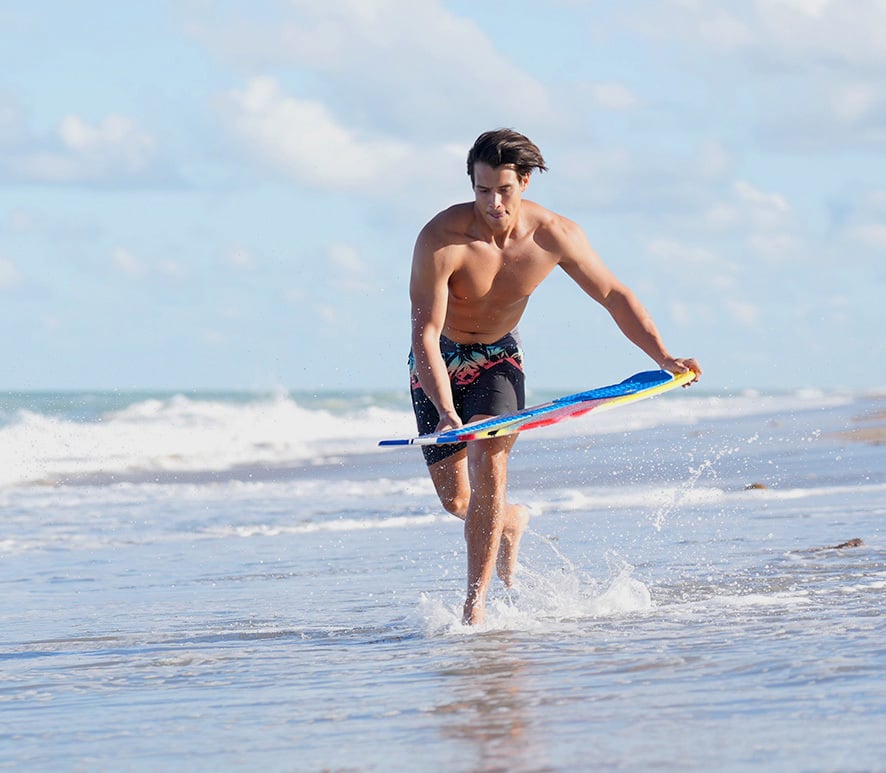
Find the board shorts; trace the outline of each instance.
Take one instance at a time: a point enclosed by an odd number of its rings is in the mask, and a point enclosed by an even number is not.
[[[461,344],[442,335],[440,339],[441,352],[449,374],[456,414],[465,422],[478,415],[495,416],[515,412],[525,407],[525,393],[522,348],[515,330],[494,343],[488,344],[479,343]],[[419,434],[434,433],[440,420],[438,411],[421,387],[416,369],[414,354],[410,351],[408,359],[412,400]],[[466,443],[421,446],[425,460],[429,467],[466,447]]]

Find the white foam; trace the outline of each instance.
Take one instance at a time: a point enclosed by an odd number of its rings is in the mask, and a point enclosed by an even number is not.
[[[525,566],[519,566],[514,590],[510,592],[496,591],[488,601],[486,619],[482,624],[474,626],[463,625],[461,604],[447,604],[441,599],[422,594],[415,614],[427,636],[476,633],[505,630],[530,632],[545,631],[564,626],[582,626],[596,619],[626,616],[645,612],[653,608],[651,593],[645,584],[632,576],[632,567],[623,564],[605,584],[581,577],[574,571],[535,572]]]
[[[380,434],[406,434],[411,426],[409,415],[403,412],[372,406],[344,414],[306,409],[285,395],[276,395],[270,398],[248,402],[193,400],[183,396],[141,401],[121,410],[106,413],[94,421],[77,421],[21,410],[0,431],[0,485],[43,480],[53,481],[79,475],[163,471],[224,471],[240,465],[285,465],[326,455],[371,450]]]
[[[73,420],[51,413],[7,409],[0,425],[0,486],[32,481],[58,481],[77,476],[189,471],[222,471],[251,464],[269,467],[308,463],[318,459],[343,458],[352,453],[405,454],[409,450],[377,447],[378,438],[414,435],[414,421],[405,396],[402,406],[390,407],[390,399],[353,398],[335,403],[335,409],[306,407],[283,392],[256,398],[199,399],[179,395],[161,399],[141,399],[126,407],[96,415],[91,401],[92,420]],[[594,412],[586,418],[561,423],[534,433],[533,438],[595,435],[640,430],[664,426],[691,426],[716,419],[768,414],[773,415],[851,404],[852,396],[808,391],[796,394],[776,395],[745,394],[722,397],[690,394],[668,395],[608,412]]]

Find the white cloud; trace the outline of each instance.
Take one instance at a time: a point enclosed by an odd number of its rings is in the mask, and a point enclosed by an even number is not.
[[[831,0],[761,0],[759,4],[764,7],[768,4],[770,7],[775,8],[781,7],[797,13],[815,18],[821,17],[824,12],[831,3]]]
[[[367,294],[380,284],[373,278],[369,266],[360,254],[357,249],[350,245],[336,242],[329,247],[329,254],[330,262],[334,270],[334,276],[332,282],[337,291],[355,294]]]
[[[249,271],[253,270],[258,266],[259,260],[252,250],[239,245],[230,247],[226,254],[226,260],[227,264],[235,268]]]
[[[698,267],[708,267],[718,265],[721,261],[715,254],[706,248],[693,245],[687,245],[672,239],[662,238],[655,238],[647,246],[647,252],[652,256],[668,261],[676,261],[682,264]]]
[[[801,246],[796,237],[787,233],[758,233],[750,235],[747,242],[757,254],[767,260],[776,261],[784,261],[796,257]]]
[[[18,284],[21,280],[21,275],[15,262],[11,259],[0,256],[0,290],[4,290],[9,289]]]
[[[156,267],[156,272],[168,279],[180,280],[185,279],[188,275],[187,269],[178,261],[167,259],[159,262]]]
[[[203,328],[198,331],[199,338],[206,344],[213,347],[221,346],[225,344],[226,340],[225,336],[217,330],[209,328]]]
[[[326,304],[313,304],[313,310],[314,312],[320,320],[329,325],[335,325],[338,319],[336,309],[332,305]]]
[[[781,194],[764,192],[746,181],[738,179],[733,186],[733,190],[738,200],[744,207],[750,221],[755,225],[762,228],[774,228],[784,225],[791,213],[791,208],[786,198]]]
[[[753,327],[758,323],[760,315],[759,307],[754,303],[727,298],[724,301],[724,307],[733,320],[746,327]]]
[[[586,89],[597,106],[607,110],[622,111],[633,109],[640,106],[640,100],[633,92],[621,83],[613,82],[589,84]]]
[[[558,120],[558,113],[545,86],[498,51],[492,41],[473,21],[450,12],[440,0],[376,0],[370,3],[359,0],[294,0],[278,6],[276,17],[256,22],[251,8],[243,5],[226,18],[215,9],[196,18],[190,29],[206,46],[250,76],[287,70],[299,85],[297,101],[306,112],[318,111],[313,121],[328,121],[322,110],[339,116],[334,124],[352,126],[381,135],[398,135],[439,144],[463,135],[466,117],[470,117],[472,136],[493,125],[509,125],[516,115],[524,126],[543,120],[548,125]]]
[[[0,145],[17,143],[26,135],[24,117],[16,99],[4,91],[0,89]]]
[[[664,275],[674,277],[681,287],[689,285],[722,292],[734,289],[738,283],[738,270],[736,266],[705,247],[686,243],[670,238],[658,237],[651,240],[646,247],[647,254],[656,259],[658,270]]]
[[[853,66],[869,66],[886,61],[886,48],[882,44],[882,30],[886,21],[886,5],[880,0],[854,0],[850,2],[831,0],[756,0],[749,2],[712,3],[671,0],[646,26],[647,32],[659,36],[669,36],[694,45],[701,44],[719,54],[752,55],[757,63],[779,61],[808,66],[825,61]]]
[[[731,187],[731,196],[724,200],[714,201],[705,209],[703,222],[714,232],[726,230],[734,231],[741,229],[755,250],[762,256],[769,258],[774,256],[785,257],[793,252],[796,246],[795,237],[790,234],[793,225],[793,210],[788,200],[783,194],[764,191],[745,180],[736,180]]]
[[[706,140],[702,144],[698,152],[699,171],[704,177],[719,178],[727,174],[734,165],[733,154],[721,142],[714,140]]]
[[[367,273],[368,268],[356,249],[352,246],[347,244],[337,243],[330,246],[329,251],[330,259],[334,266],[347,273],[363,275]]]
[[[748,24],[725,11],[719,9],[707,15],[701,15],[697,20],[697,31],[698,37],[710,46],[723,50],[731,51],[744,48],[752,42],[754,34]]]
[[[23,234],[33,232],[37,227],[37,222],[35,216],[30,211],[20,208],[16,208],[9,213],[7,220],[8,227],[12,233]]]
[[[849,229],[848,233],[851,238],[879,250],[886,250],[886,223],[870,223],[868,224],[861,224],[853,226]]]
[[[710,88],[730,97],[723,107],[752,103],[757,116],[755,142],[779,151],[829,153],[836,147],[882,149],[886,144],[886,87],[882,86],[886,54],[882,31],[886,28],[886,4],[881,0],[854,0],[845,3],[834,0],[761,0],[718,3],[671,0],[636,24],[646,35],[671,47],[677,62],[691,60],[703,68]]]
[[[228,97],[226,114],[234,133],[258,159],[273,168],[281,168],[294,178],[320,188],[362,189],[382,185],[391,178],[390,168],[406,163],[412,156],[412,148],[397,140],[365,136],[340,124],[322,103],[285,96],[274,78],[260,77],[250,80],[245,89],[232,91]]]
[[[116,246],[112,252],[112,262],[116,268],[128,276],[135,278],[141,277],[146,274],[146,268],[143,262],[138,258],[129,250],[121,246]]]
[[[866,191],[850,199],[846,205],[845,218],[838,226],[840,233],[852,242],[853,248],[859,246],[873,249],[879,251],[886,250],[886,188],[875,188]]]
[[[853,123],[863,119],[868,116],[882,98],[880,90],[869,84],[853,83],[835,88],[830,98],[831,108],[837,118],[845,122]]]
[[[693,322],[694,316],[690,307],[685,302],[678,300],[671,301],[670,309],[671,319],[678,325],[682,327],[690,327]]]
[[[61,120],[53,137],[44,140],[31,136],[0,153],[0,173],[10,181],[58,184],[128,184],[139,181],[153,181],[160,177],[156,137],[142,129],[130,118],[113,113],[94,125],[75,115],[67,115]]]
[[[147,261],[139,257],[127,248],[119,245],[112,250],[111,257],[112,263],[116,269],[133,279],[140,279],[152,276],[159,276],[169,279],[180,280],[185,278],[188,272],[181,264],[173,260]]]
[[[739,224],[742,218],[741,212],[739,207],[730,203],[714,203],[706,209],[704,216],[705,222],[710,226],[717,229],[733,227]]]
[[[882,44],[882,31],[886,22],[886,5],[880,0],[857,0],[837,2],[833,0],[755,0],[753,17],[756,34],[760,36],[760,43],[765,46],[775,46],[783,55],[791,57],[805,57],[807,64],[827,60],[853,66],[868,66],[886,61],[886,51]]]

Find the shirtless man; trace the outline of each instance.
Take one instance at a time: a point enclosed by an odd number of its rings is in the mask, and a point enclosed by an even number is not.
[[[676,359],[666,350],[652,319],[631,290],[612,274],[590,245],[580,226],[523,197],[533,170],[546,171],[541,151],[526,137],[511,130],[503,129],[481,134],[468,154],[467,169],[474,189],[474,201],[453,206],[436,215],[420,232],[414,250],[410,288],[412,315],[411,388],[419,432],[425,433],[458,427],[467,422],[524,408],[522,353],[515,331],[532,292],[559,265],[588,295],[607,310],[625,336],[668,372],[702,374],[695,359]],[[466,443],[423,447],[429,472],[445,510],[463,519],[467,551],[467,594],[463,612],[464,623],[477,624],[484,620],[487,594],[494,570],[510,588],[516,564],[519,542],[530,518],[525,507],[506,501],[507,461],[517,435]]]

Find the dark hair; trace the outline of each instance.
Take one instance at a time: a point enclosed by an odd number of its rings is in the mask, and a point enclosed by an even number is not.
[[[486,163],[493,168],[511,164],[521,178],[537,169],[542,172],[547,170],[542,154],[536,145],[523,135],[511,129],[499,129],[483,133],[476,140],[467,157],[467,172],[474,183],[474,165],[478,162]]]

